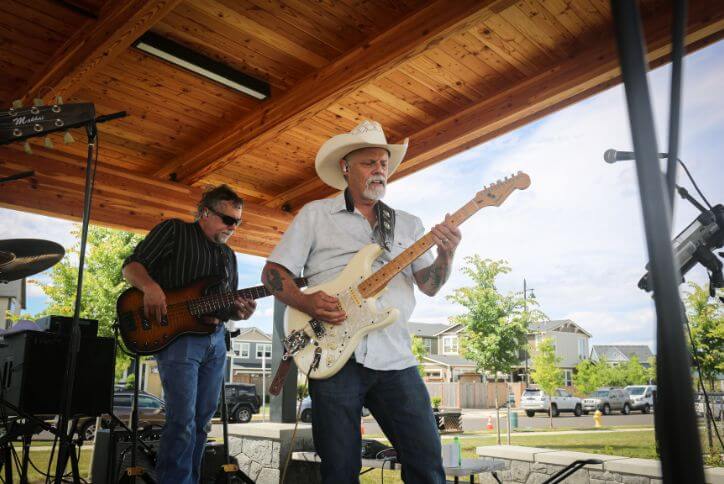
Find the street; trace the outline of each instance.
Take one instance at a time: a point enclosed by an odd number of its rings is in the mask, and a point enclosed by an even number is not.
[[[490,415],[494,427],[496,425],[495,410],[485,409],[465,409],[462,416],[464,432],[485,430]],[[654,422],[653,414],[643,414],[636,412],[629,415],[614,414],[607,416],[602,416],[602,426],[653,426]],[[563,413],[553,419],[553,428],[594,428],[593,414],[576,417],[571,414]],[[522,429],[549,429],[549,417],[541,412],[534,417],[519,416],[518,427]],[[372,417],[368,417],[364,423],[365,433],[373,435],[383,433]],[[505,410],[501,408],[501,430],[506,429]]]

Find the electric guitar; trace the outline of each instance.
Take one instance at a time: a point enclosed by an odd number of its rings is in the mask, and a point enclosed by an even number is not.
[[[335,279],[304,290],[307,294],[322,291],[338,298],[341,308],[348,317],[341,325],[334,325],[317,320],[294,308],[288,306],[285,313],[285,338],[286,358],[291,355],[299,369],[311,378],[321,379],[331,377],[342,368],[364,336],[370,332],[390,325],[396,321],[400,311],[393,307],[378,310],[376,304],[377,299],[390,280],[434,245],[432,234],[428,233],[403,252],[373,274],[371,266],[383,250],[378,244],[371,244],[364,247],[353,257],[342,272]],[[458,226],[482,208],[488,206],[500,206],[515,189],[527,189],[531,181],[527,174],[519,172],[480,190],[474,198],[452,215],[451,220],[454,225]]]
[[[142,355],[148,355],[157,353],[183,334],[193,334],[202,335],[214,333],[216,325],[201,322],[201,316],[232,306],[236,295],[250,300],[266,297],[272,294],[263,286],[257,286],[220,293],[209,293],[208,289],[217,285],[221,281],[221,277],[208,277],[196,281],[181,289],[166,291],[167,314],[160,321],[144,316],[143,292],[135,288],[131,288],[123,292],[117,300],[117,323],[122,340],[129,351]],[[293,281],[300,287],[306,286],[307,282],[306,278],[298,278]]]

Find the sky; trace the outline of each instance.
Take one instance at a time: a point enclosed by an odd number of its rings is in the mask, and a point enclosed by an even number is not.
[[[385,203],[419,216],[428,229],[471,199],[483,186],[520,170],[529,174],[533,184],[527,190],[514,192],[500,208],[485,207],[461,227],[463,239],[457,251],[451,277],[439,294],[432,298],[416,292],[417,305],[410,321],[442,324],[462,310],[446,298],[456,288],[471,284],[461,272],[465,257],[476,253],[485,258],[506,260],[513,270],[497,281],[500,292],[522,291],[524,277],[533,291],[542,311],[552,319],[571,319],[593,335],[590,344],[647,344],[655,351],[655,315],[651,296],[636,287],[648,261],[634,161],[606,164],[601,156],[608,147],[633,152],[623,86],[617,86],[389,185]],[[711,204],[721,203],[724,196],[724,164],[720,158],[724,150],[724,55],[724,42],[719,42],[684,58],[680,155]],[[27,237],[46,238],[68,247],[73,243],[71,222],[0,208],[0,239]],[[667,149],[670,66],[665,66],[648,73],[660,152]],[[238,254],[240,287],[258,285],[264,260],[260,257]],[[256,326],[270,333],[272,326],[272,300],[263,299],[251,320],[239,323],[240,327]],[[685,227],[697,216],[697,210],[677,197],[673,223],[674,235]],[[38,286],[29,286],[29,314],[43,310],[47,300]],[[697,265],[686,277],[700,284],[708,282],[705,271]],[[678,183],[696,194],[682,170],[678,171]]]

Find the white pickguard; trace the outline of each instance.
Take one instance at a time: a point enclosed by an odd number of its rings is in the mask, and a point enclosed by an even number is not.
[[[386,327],[397,320],[400,312],[395,308],[386,308],[380,311],[376,306],[377,296],[363,299],[356,287],[372,273],[372,264],[382,252],[382,248],[376,244],[370,244],[361,249],[350,261],[342,272],[334,279],[320,285],[306,288],[304,293],[311,293],[322,291],[329,295],[337,297],[347,316],[346,321],[340,325],[320,323],[325,333],[318,338],[309,323],[312,318],[306,314],[289,306],[285,313],[285,336],[296,330],[303,330],[313,341],[294,355],[295,362],[300,371],[308,374],[310,378],[324,379],[332,376],[343,367],[365,335],[371,331]],[[321,358],[317,368],[309,372],[317,346],[321,349]]]

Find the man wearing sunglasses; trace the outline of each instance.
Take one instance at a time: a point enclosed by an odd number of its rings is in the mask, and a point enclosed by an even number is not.
[[[209,335],[183,335],[154,356],[157,361],[166,403],[166,423],[162,434],[156,467],[159,484],[198,484],[202,457],[207,435],[205,429],[217,407],[226,359],[225,328],[224,321],[250,318],[256,307],[255,301],[237,297],[232,305],[224,310],[203,316],[203,321],[218,328]],[[144,310],[147,316],[158,321],[167,312],[165,291],[182,288],[199,279],[210,276],[222,276],[222,281],[214,290],[221,292],[236,290],[238,281],[236,259],[233,252],[226,244],[241,222],[243,200],[226,185],[221,185],[204,193],[199,203],[195,222],[187,223],[177,219],[167,220],[154,227],[124,262],[123,275],[129,283],[144,292]]]

